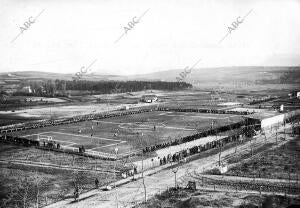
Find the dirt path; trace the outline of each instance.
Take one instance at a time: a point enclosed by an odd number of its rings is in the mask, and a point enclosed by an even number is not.
[[[48,206],[46,208],[78,208],[83,207],[94,208],[99,207],[103,208],[120,207],[132,207],[134,204],[139,203],[144,200],[144,191],[143,186],[142,179],[128,183],[124,182],[125,184],[110,191],[106,191],[94,190],[87,193],[81,195],[79,202],[74,203],[72,199],[67,199]],[[174,174],[171,169],[165,169],[155,173],[155,170],[146,171],[144,179],[147,189],[147,199],[165,190],[169,187],[174,187]],[[180,166],[176,174],[178,179],[185,179],[190,173],[194,171],[200,173],[208,168],[214,167],[218,161],[220,155],[216,154],[203,158],[184,164]],[[229,149],[222,152],[222,157],[225,157],[231,154],[235,153],[235,147]],[[242,147],[250,149],[250,143],[245,143],[238,148]],[[256,139],[259,141],[264,140],[263,136]],[[287,140],[294,139],[288,136],[287,135]],[[268,134],[267,136],[268,140],[270,139]]]

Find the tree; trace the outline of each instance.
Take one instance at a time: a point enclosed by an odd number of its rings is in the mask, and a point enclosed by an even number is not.
[[[56,85],[54,81],[53,80],[49,80],[45,83],[44,87],[45,85],[46,94],[49,95],[54,96],[56,91]]]
[[[79,171],[75,170],[72,175],[73,179],[74,195],[75,201],[77,201],[77,199],[78,199],[81,192],[85,187],[86,183],[85,185],[86,178],[85,173],[83,171]]]
[[[144,155],[145,157],[143,150],[142,152],[142,162],[141,160],[142,164],[142,182],[144,190],[144,202],[146,205],[147,199],[147,189],[144,176]],[[137,136],[139,137],[137,139],[139,148],[142,149],[146,147],[147,145],[147,143],[145,139],[144,141],[141,137]]]
[[[9,193],[3,202],[4,207],[18,207],[27,208],[32,207],[35,203],[35,207],[38,208],[39,206],[39,199],[41,196],[40,191],[41,193],[41,188],[44,184],[45,185],[42,177],[38,176],[39,175],[35,172],[36,173],[32,176],[19,177],[14,186],[10,189]]]

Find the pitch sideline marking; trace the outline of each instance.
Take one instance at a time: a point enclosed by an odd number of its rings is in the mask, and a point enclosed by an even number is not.
[[[102,146],[89,149],[90,150],[98,149],[106,147],[113,146],[120,144],[121,143],[113,143],[115,144],[111,144]]]
[[[73,136],[82,137],[87,138],[91,138],[90,136],[80,135],[73,134],[67,133],[58,132],[52,131],[52,133],[63,134]],[[104,138],[100,137],[91,137],[93,138],[99,139],[102,140],[117,141],[121,141],[123,140],[119,140]]]
[[[44,132],[36,134],[32,134],[23,136],[21,137],[27,137],[35,135],[45,134],[50,133],[63,134],[73,136],[88,138],[91,138],[90,136],[80,135],[66,133],[51,131],[47,132]],[[102,140],[117,141],[117,142],[122,141],[124,140],[109,139],[107,138],[96,137],[91,137],[93,138],[99,139]]]
[[[98,121],[101,122],[106,123],[119,124],[119,126],[119,127],[123,129],[125,127],[121,126],[120,125],[128,124],[126,125],[136,125],[149,127],[149,129],[145,129],[143,130],[148,130],[153,127],[149,124],[148,125],[146,124],[137,124],[132,122],[126,123],[112,122],[102,121]],[[165,124],[161,125],[162,127],[163,128],[176,129],[181,130],[194,131],[195,129],[182,128],[178,127],[167,126]],[[133,129],[138,129],[138,130],[142,128],[137,128],[139,127]]]

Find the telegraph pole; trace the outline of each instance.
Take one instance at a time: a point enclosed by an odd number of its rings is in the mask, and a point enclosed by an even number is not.
[[[221,166],[221,151],[222,153],[221,141],[219,144],[219,166]]]
[[[114,176],[115,176],[114,179],[115,179],[114,182],[115,193],[116,199],[116,207],[118,208],[118,195],[116,187],[116,171],[117,157],[118,149],[116,146],[115,150],[116,160],[115,161],[114,172],[115,173]]]
[[[177,187],[177,173],[179,169],[179,165],[178,167],[172,168],[172,172],[174,173],[175,179],[175,190]]]

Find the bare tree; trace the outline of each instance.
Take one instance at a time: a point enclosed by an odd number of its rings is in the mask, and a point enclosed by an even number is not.
[[[75,170],[72,175],[73,181],[73,186],[75,191],[74,192],[74,197],[76,202],[78,197],[79,199],[79,196],[81,192],[85,187],[86,183],[85,185],[86,178],[85,173],[83,171],[79,171]]]
[[[221,165],[221,157],[222,149],[222,145],[220,141],[219,143],[219,163],[218,161],[219,165],[220,167]]]
[[[230,124],[231,121],[229,116],[228,121],[229,122],[228,125],[229,123],[230,136],[235,139],[235,154],[237,151],[238,143],[239,139],[239,135],[233,130]]]
[[[15,184],[12,186],[6,198],[4,199],[3,203],[4,207],[17,207],[28,208],[33,206],[37,208],[39,207],[39,199],[41,195],[41,188],[43,184],[43,181],[41,177],[36,173],[32,176],[19,177]]]
[[[115,191],[116,203],[116,207],[118,208],[118,193],[116,187],[116,179],[117,181],[116,176],[116,169],[118,157],[118,148],[116,147],[114,151],[116,156],[116,158],[114,166],[114,187]]]

